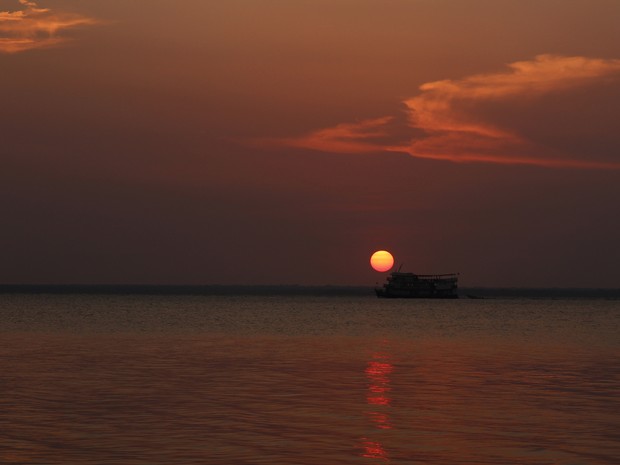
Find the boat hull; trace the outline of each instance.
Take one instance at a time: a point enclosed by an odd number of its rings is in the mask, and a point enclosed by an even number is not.
[[[399,298],[422,299],[457,299],[459,298],[458,294],[451,292],[447,293],[441,292],[431,293],[433,292],[425,292],[409,290],[387,290],[384,288],[376,288],[375,292],[378,298]]]

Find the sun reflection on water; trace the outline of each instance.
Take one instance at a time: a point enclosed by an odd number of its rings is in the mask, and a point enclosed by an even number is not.
[[[390,396],[391,389],[390,382],[390,376],[394,369],[390,355],[385,352],[375,352],[371,357],[365,369],[365,373],[368,383],[366,399],[369,409],[365,414],[374,428],[384,431],[394,429],[390,415],[391,405],[392,400]],[[372,459],[384,463],[390,463],[390,457],[382,441],[378,438],[362,438],[361,443],[363,451],[361,457]]]
[[[362,444],[364,448],[364,452],[360,455],[365,458],[369,458],[382,461],[386,463],[390,463],[387,453],[384,448],[380,442],[370,440],[366,438],[362,438]]]

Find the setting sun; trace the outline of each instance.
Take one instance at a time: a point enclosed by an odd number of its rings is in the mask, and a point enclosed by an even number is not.
[[[382,250],[376,252],[372,255],[370,259],[370,263],[373,269],[380,272],[384,272],[388,271],[393,267],[394,263],[394,259],[392,255],[386,251]]]

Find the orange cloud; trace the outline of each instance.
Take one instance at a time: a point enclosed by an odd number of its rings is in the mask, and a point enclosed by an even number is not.
[[[264,139],[259,141],[266,145],[275,145],[301,148],[334,153],[359,153],[385,151],[385,144],[380,141],[390,133],[386,130],[388,123],[393,120],[393,116],[374,119],[365,120],[355,123],[343,123],[331,128],[322,129],[304,136],[290,138]]]
[[[77,14],[69,13],[55,13],[46,8],[39,8],[37,3],[27,0],[18,0],[24,8],[21,10],[0,12],[0,53],[17,53],[33,49],[45,48],[55,46],[68,40],[58,35],[63,30],[79,26],[96,24],[97,20]]]
[[[552,147],[547,147],[530,140],[515,128],[494,121],[480,110],[486,105],[500,107],[504,113],[510,113],[513,107],[524,102],[535,102],[552,93],[568,93],[573,89],[594,86],[602,80],[620,75],[620,60],[593,59],[584,57],[566,57],[540,54],[534,60],[511,63],[507,72],[474,75],[458,80],[445,80],[427,83],[421,86],[419,95],[404,101],[407,124],[411,133],[407,141],[397,141],[395,135],[390,144],[384,140],[396,132],[390,127],[396,118],[385,117],[354,124],[343,124],[295,138],[280,139],[280,144],[338,153],[361,153],[375,151],[405,152],[417,158],[465,162],[476,162],[564,168],[620,169],[620,162],[608,161],[578,160]],[[379,136],[384,139],[380,143],[371,139]]]
[[[421,94],[405,101],[411,126],[423,130],[427,136],[414,140],[407,146],[399,148],[415,157],[467,162],[492,162],[504,164],[528,164],[549,167],[596,168],[620,168],[620,163],[565,159],[560,157],[547,158],[551,154],[549,149],[540,147],[508,128],[500,127],[480,116],[476,111],[482,104],[489,103],[501,104],[508,107],[521,99],[534,100],[544,95],[557,92],[567,92],[574,88],[595,84],[599,79],[620,72],[620,60],[591,59],[583,57],[562,57],[550,55],[539,55],[534,60],[518,62],[509,65],[510,72],[475,75],[459,80],[446,80],[428,83],[420,86]]]

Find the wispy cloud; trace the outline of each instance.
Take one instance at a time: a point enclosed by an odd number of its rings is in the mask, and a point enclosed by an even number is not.
[[[390,127],[396,118],[387,117],[350,124],[342,124],[295,138],[280,139],[281,144],[330,152],[360,153],[382,151],[395,151],[407,153],[414,157],[465,163],[475,162],[552,167],[602,169],[620,169],[620,161],[577,159],[553,148],[534,142],[509,124],[496,122],[482,111],[485,106],[494,105],[501,113],[509,114],[514,107],[535,103],[552,93],[564,93],[569,97],[572,90],[596,85],[604,79],[620,77],[620,60],[540,55],[529,61],[522,61],[510,64],[506,72],[473,75],[459,80],[445,80],[427,83],[420,86],[418,95],[404,101],[407,124],[411,132],[410,137],[405,141],[395,136],[389,141],[389,135],[396,132]]]
[[[97,24],[96,20],[79,14],[63,12],[55,12],[48,8],[42,8],[35,2],[27,0],[18,0],[23,9],[12,11],[0,11],[0,53],[17,53],[29,50],[56,46],[66,41],[60,34],[63,30],[79,26]]]
[[[410,125],[424,131],[427,136],[415,140],[401,149],[417,157],[450,160],[458,162],[492,162],[506,164],[529,164],[550,167],[562,167],[603,168],[620,167],[619,163],[610,163],[558,158],[559,153],[549,159],[550,149],[538,146],[509,127],[502,127],[486,119],[477,110],[482,105],[490,103],[503,106],[505,111],[510,111],[510,107],[526,99],[536,100],[547,94],[558,92],[568,93],[572,89],[595,84],[601,78],[620,72],[620,60],[593,59],[582,57],[564,57],[548,55],[540,55],[531,61],[523,61],[510,64],[508,72],[476,75],[459,80],[446,80],[428,83],[421,86],[419,95],[404,102],[408,110]]]
[[[282,138],[260,139],[262,144],[270,146],[281,146],[301,148],[334,153],[362,153],[384,151],[386,146],[381,140],[389,136],[388,125],[394,118],[389,116],[381,118],[365,120],[353,123],[343,123],[330,128],[322,129],[303,136],[288,138]]]

